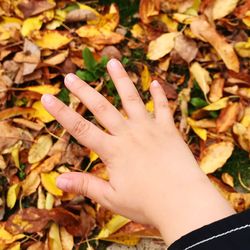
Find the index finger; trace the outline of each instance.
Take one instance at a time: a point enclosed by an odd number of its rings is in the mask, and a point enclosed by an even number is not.
[[[52,95],[46,94],[42,96],[42,102],[46,109],[51,115],[55,117],[58,122],[73,136],[82,144],[91,149],[95,151],[101,158],[103,155],[107,155],[108,151],[111,147],[110,146],[110,141],[112,137],[100,129],[77,113],[67,106],[62,102]]]

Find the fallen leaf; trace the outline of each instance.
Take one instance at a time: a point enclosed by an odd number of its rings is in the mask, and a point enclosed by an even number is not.
[[[141,80],[142,86],[142,90],[145,91],[149,90],[150,85],[152,81],[152,79],[150,73],[148,69],[148,66],[144,64],[143,66],[143,70],[141,74]]]
[[[22,115],[25,115],[34,113],[34,109],[32,108],[18,107],[14,107],[12,108],[8,108],[1,111],[0,112],[0,120],[4,120],[14,117]]]
[[[250,58],[250,38],[248,38],[248,41],[244,42],[239,42],[235,44],[235,48],[236,52],[240,55],[239,56],[246,58]]]
[[[45,173],[41,173],[41,181],[45,189],[52,194],[56,196],[62,196],[63,194],[62,190],[58,188],[57,189],[56,182],[56,178],[60,175],[56,172],[52,171],[53,172]]]
[[[192,40],[186,37],[182,34],[179,34],[175,39],[175,44],[174,48],[180,56],[183,59],[188,63],[189,63],[195,59],[198,52],[198,48],[196,43]]]
[[[60,236],[62,247],[63,250],[72,250],[74,246],[74,239],[72,235],[68,233],[68,231],[64,228],[66,227],[60,227]]]
[[[52,145],[52,140],[50,135],[42,135],[38,137],[36,141],[32,146],[29,151],[28,156],[28,162],[32,164],[40,161],[45,158],[49,151]]]
[[[210,76],[208,71],[206,69],[202,68],[200,64],[198,62],[194,62],[190,67],[190,71],[193,76],[197,82],[204,94],[205,98],[207,98],[207,95],[210,89],[209,85],[211,84],[212,80]]]
[[[64,62],[68,56],[69,52],[68,50],[64,50],[66,51],[59,52],[59,53],[48,58],[43,61],[45,63],[51,65],[56,65],[60,64]]]
[[[214,20],[223,18],[224,17],[231,13],[235,8],[236,7],[239,0],[229,0],[225,1],[221,0],[215,0],[214,5],[213,3],[212,15]]]
[[[220,110],[224,108],[228,105],[229,97],[225,97],[215,102],[208,105],[201,109],[208,111],[213,111]]]
[[[221,179],[222,177],[222,181],[228,185],[232,187],[234,187],[234,182],[233,178],[230,174],[226,173],[223,173]]]
[[[223,96],[223,91],[225,80],[224,78],[217,78],[213,80],[210,88],[209,99],[211,102],[215,102],[222,98]]]
[[[7,195],[7,205],[11,210],[14,207],[17,199],[17,197],[19,193],[20,188],[20,184],[16,183],[18,184],[13,184],[13,185],[9,187]]]
[[[49,231],[48,235],[49,247],[50,250],[63,250],[62,247],[61,241],[60,239],[59,228],[57,224],[56,223],[52,223],[52,224]]]
[[[55,95],[59,93],[60,92],[60,88],[58,86],[50,85],[40,85],[38,86],[29,86],[25,88],[19,88],[22,90],[26,90],[34,92],[41,94],[48,94]]]
[[[239,61],[235,52],[232,45],[228,43],[227,42],[223,36],[219,35],[214,27],[201,17],[199,17],[194,20],[191,24],[191,29],[194,34],[199,38],[208,42],[212,45],[224,62],[227,68],[236,72],[239,72]]]
[[[160,0],[141,0],[140,2],[139,13],[141,20],[146,24],[150,23],[153,17],[159,14],[160,8]]]
[[[21,184],[22,190],[22,195],[25,197],[30,195],[37,191],[37,189],[40,184],[40,177],[36,170],[36,169],[30,172]]]
[[[55,120],[55,119],[44,107],[41,102],[42,101],[36,101],[38,102],[34,102],[32,106],[33,109],[31,109],[36,111],[32,114],[32,116],[37,118],[41,120],[42,122],[47,123],[48,123]]]
[[[66,17],[66,22],[73,22],[86,21],[95,20],[99,17],[92,11],[87,9],[76,9],[69,12]]]
[[[222,110],[217,120],[216,119],[217,131],[219,133],[226,132],[227,130],[233,126],[233,125],[237,120],[238,115],[240,111],[240,105],[237,103],[232,103]]]
[[[46,30],[47,31],[43,31],[37,32],[34,40],[35,44],[39,46],[39,47],[43,49],[47,49],[56,50],[68,44],[72,39],[71,35],[67,32],[54,31]]]
[[[202,156],[200,160],[200,167],[204,173],[208,174],[211,173],[215,172],[217,169],[222,167],[231,155],[233,151],[234,147],[233,143],[229,142],[221,142],[210,145],[206,149],[202,152]]]
[[[33,31],[38,30],[40,30],[42,26],[43,23],[42,18],[41,16],[35,16],[37,17],[32,17],[24,20],[21,31],[22,36],[25,37],[29,36],[31,35]]]
[[[97,237],[99,239],[107,238],[109,236],[114,233],[118,230],[125,225],[130,222],[130,220],[122,216],[118,215],[114,215],[112,219],[102,228]]]
[[[163,57],[169,53],[174,48],[175,44],[175,38],[177,37],[178,33],[176,32],[172,32],[170,33],[166,33],[154,40],[149,43],[148,51],[147,55],[148,59],[153,60],[157,60]]]

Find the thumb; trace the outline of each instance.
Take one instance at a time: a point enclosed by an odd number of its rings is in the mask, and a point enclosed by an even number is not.
[[[81,194],[89,198],[94,200],[103,206],[107,208],[111,208],[110,199],[114,190],[109,183],[109,182],[103,180],[95,176],[88,173],[69,172],[71,173],[65,173],[59,176],[56,180],[56,185],[62,190],[67,192]]]

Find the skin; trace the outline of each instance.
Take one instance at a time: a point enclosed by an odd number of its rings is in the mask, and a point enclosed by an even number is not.
[[[65,173],[57,178],[57,186],[67,192],[72,192],[85,195],[111,210],[138,222],[152,225],[159,229],[165,241],[169,245],[182,236],[200,227],[236,213],[224,198],[217,192],[208,179],[202,172],[190,150],[183,140],[175,126],[164,91],[156,80],[151,84],[150,91],[154,102],[155,110],[154,118],[150,117],[134,85],[119,61],[113,59],[108,62],[107,68],[121,98],[123,107],[127,114],[127,120],[100,94],[73,74],[66,75],[65,84],[68,89],[81,100],[109,132],[105,132],[72,110],[55,97],[47,94],[42,96],[42,102],[47,111],[53,115],[63,127],[83,145],[90,148],[98,154],[107,167],[110,178],[109,182],[100,179],[88,173]]]

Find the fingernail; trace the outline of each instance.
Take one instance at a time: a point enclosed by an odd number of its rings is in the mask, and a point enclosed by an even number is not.
[[[65,83],[70,84],[74,83],[78,78],[75,74],[71,73],[69,74],[67,74],[65,78]]]
[[[113,68],[117,68],[121,66],[121,64],[118,60],[114,59],[111,59],[108,63],[109,67]]]
[[[56,178],[56,186],[61,189],[63,190],[67,188],[69,185],[70,180],[61,176],[60,176]]]
[[[42,103],[47,104],[45,105],[50,105],[54,103],[54,97],[52,95],[48,94],[44,94],[41,99]]]
[[[156,80],[155,79],[152,83],[152,86],[155,87],[159,87],[160,85],[158,81]]]

